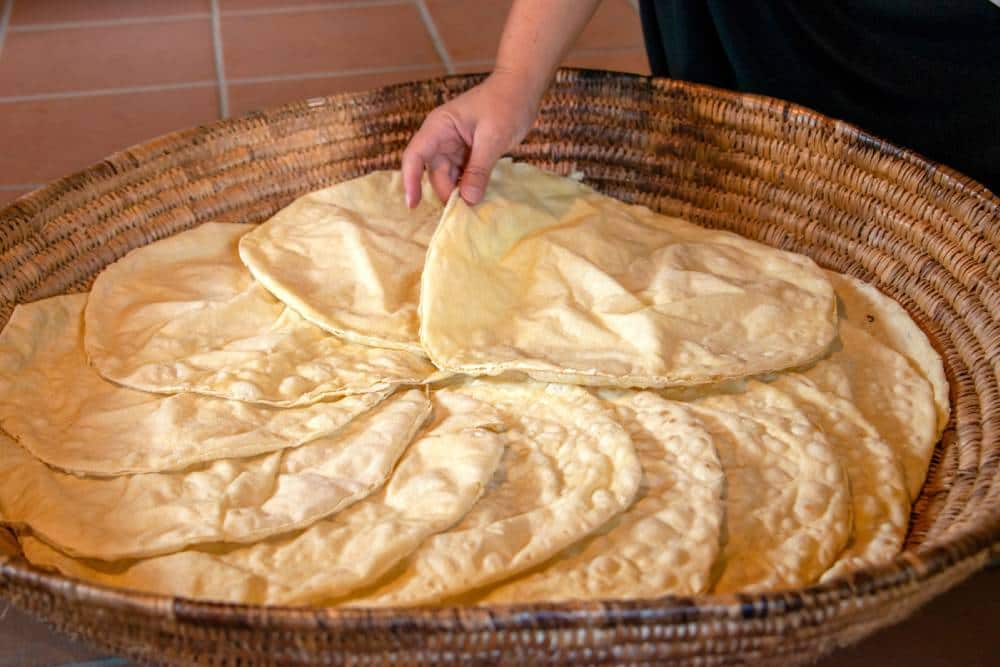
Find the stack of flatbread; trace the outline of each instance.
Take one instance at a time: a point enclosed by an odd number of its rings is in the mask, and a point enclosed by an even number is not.
[[[19,305],[0,337],[0,521],[15,529],[28,560],[74,577],[125,588],[206,599],[275,604],[368,606],[534,602],[594,598],[636,598],[796,587],[890,559],[902,548],[910,511],[949,413],[947,385],[939,356],[902,308],[867,284],[819,269],[810,259],[605,197],[580,182],[506,160],[496,167],[484,202],[472,208],[455,196],[442,208],[426,184],[419,208],[405,208],[400,174],[379,171],[302,197],[259,227],[213,222],[134,250],[98,276],[91,291]]]

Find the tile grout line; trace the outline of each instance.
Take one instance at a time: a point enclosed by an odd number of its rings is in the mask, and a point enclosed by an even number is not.
[[[33,23],[11,26],[10,32],[37,32],[54,30],[120,26],[150,24],[178,22],[207,19],[211,17],[211,13],[191,13],[185,14],[127,18],[45,23]]]
[[[567,57],[583,55],[584,56],[617,55],[634,53],[641,54],[645,53],[642,46],[635,46],[633,47],[586,48],[584,49],[573,49],[567,55]],[[495,59],[469,59],[456,61],[455,62],[456,67],[485,66],[493,66]]]
[[[317,3],[306,5],[291,5],[253,9],[233,10],[225,10],[222,15],[235,17],[248,16],[258,16],[290,13],[313,12],[318,12],[334,10],[366,8],[408,4],[412,0],[357,0],[332,3]]]
[[[2,55],[3,48],[6,36],[9,26],[13,9],[14,0],[5,0],[2,11],[0,14],[0,55]]]
[[[159,92],[211,87],[218,86],[217,81],[201,81],[172,84],[160,84],[141,86],[73,91],[34,94],[15,96],[0,96],[0,104],[67,99],[150,92]]]
[[[445,66],[446,72],[450,75],[455,74],[456,68],[444,43],[431,14],[426,4],[425,0],[413,0],[420,14],[424,24],[428,32],[434,47]]]
[[[418,71],[441,67],[440,63],[429,63],[398,66],[363,68],[282,75],[267,75],[255,77],[248,77],[234,78],[229,80],[230,85],[249,85],[261,83],[286,82],[327,78],[340,78],[353,76],[399,73]]]
[[[170,84],[156,84],[141,86],[41,93],[16,96],[0,96],[0,105],[4,104],[114,95],[214,87],[219,85],[218,79]],[[278,75],[270,75],[226,79],[227,88],[236,85],[247,85],[260,83],[287,82],[325,78],[338,78],[354,76],[411,72],[440,67],[442,63],[419,63],[408,65],[363,68]],[[641,47],[615,47],[604,49],[599,48],[573,50],[570,55],[595,55],[641,52]],[[491,59],[470,59],[451,62],[454,67],[490,66],[495,62]]]
[[[223,44],[221,26],[221,19],[218,0],[211,0],[213,48],[219,95],[219,111],[222,119],[228,118],[230,108],[228,86],[226,81]]]
[[[4,104],[77,98],[95,96],[104,96],[120,94],[129,94],[213,87],[219,86],[218,79],[170,84],[156,84],[140,86],[43,93],[15,96],[0,96],[0,105]],[[281,75],[268,75],[253,77],[232,78],[226,80],[227,86],[277,82],[286,82],[324,78],[339,78],[351,76],[412,72],[441,67],[441,63],[420,63],[410,65],[362,68]]]
[[[151,24],[210,19],[214,16],[210,13],[188,13],[184,14],[97,20],[23,24],[10,27],[10,32],[33,32],[53,30],[121,26],[128,25]],[[220,11],[220,15],[237,17],[244,16],[257,16],[304,12],[316,12],[398,5],[405,4],[410,0],[356,0],[344,2],[303,5],[290,5],[268,8]]]
[[[457,67],[474,67],[483,66],[492,67],[495,63],[495,59],[471,59],[469,60],[462,60],[455,63]]]

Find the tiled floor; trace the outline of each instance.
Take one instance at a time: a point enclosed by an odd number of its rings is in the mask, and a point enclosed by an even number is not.
[[[303,98],[443,75],[489,70],[510,0],[0,0],[0,204],[49,181],[91,164],[116,150],[165,132]],[[566,61],[570,65],[647,73],[635,1],[606,0]]]

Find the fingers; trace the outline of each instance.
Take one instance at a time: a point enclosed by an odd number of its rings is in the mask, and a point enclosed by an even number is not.
[[[421,180],[425,165],[429,165],[435,154],[437,146],[437,141],[425,122],[412,138],[403,154],[401,167],[406,201],[408,207],[413,208],[419,204],[421,199]]]
[[[451,160],[443,156],[437,156],[432,159],[431,165],[428,168],[428,174],[431,185],[439,199],[443,203],[447,201],[456,185],[459,173],[458,168]]]
[[[424,167],[424,162],[420,155],[416,153],[410,153],[409,146],[403,155],[402,162],[402,173],[406,203],[409,208],[414,208],[420,203],[421,197],[421,180]]]
[[[492,169],[503,152],[503,144],[498,141],[496,137],[488,133],[477,132],[473,140],[469,158],[462,173],[460,188],[461,197],[471,206],[481,201],[486,189]]]
[[[421,201],[421,176],[426,168],[431,185],[441,201],[446,201],[454,190],[461,165],[460,194],[467,203],[475,204],[482,200],[493,168],[502,153],[514,143],[514,133],[510,128],[510,114],[498,107],[499,101],[484,93],[482,87],[472,90],[430,113],[404,151],[402,166],[407,205],[413,208]]]

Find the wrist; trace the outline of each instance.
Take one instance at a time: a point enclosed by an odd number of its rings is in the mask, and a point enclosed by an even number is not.
[[[530,110],[532,116],[536,112],[545,93],[550,83],[550,77],[540,77],[536,71],[522,71],[497,64],[485,82],[489,87],[497,91],[516,106]]]

